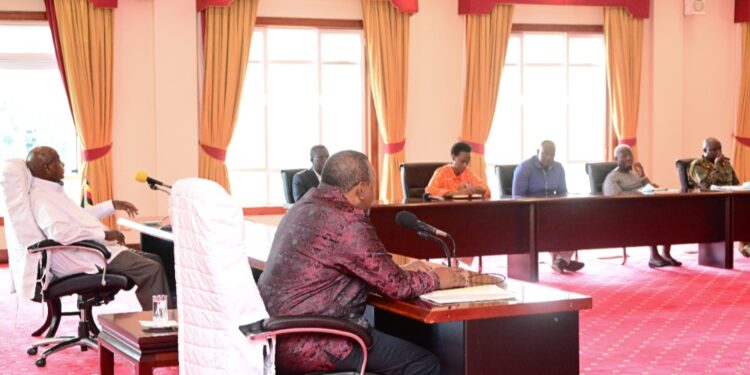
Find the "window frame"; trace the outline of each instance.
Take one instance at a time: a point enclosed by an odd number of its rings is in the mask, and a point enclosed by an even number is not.
[[[360,30],[363,34],[362,65],[363,85],[362,122],[364,126],[362,133],[363,137],[362,149],[371,161],[377,173],[377,169],[379,157],[379,142],[377,128],[377,122],[370,92],[369,71],[366,53],[363,20],[333,19],[290,18],[276,17],[257,17],[255,27],[271,28],[275,27],[284,28],[314,28],[331,33],[348,30]],[[245,214],[275,214],[283,211],[280,206],[270,205],[244,207]],[[265,168],[233,168],[229,171],[248,172],[267,172],[271,174],[278,171],[269,167],[269,150],[266,146],[265,153]],[[319,78],[323,64],[337,64],[337,62],[320,63],[320,40],[322,33],[318,32],[317,72]],[[323,113],[319,109],[318,116],[318,134],[322,134],[323,121],[321,117]],[[264,104],[264,116],[267,126],[268,116],[268,105]],[[268,55],[264,54],[262,64],[268,68]],[[266,127],[264,143],[268,146],[268,127]],[[264,33],[264,47],[267,47],[267,34]],[[265,87],[263,91],[267,92],[268,81],[264,80]],[[290,61],[286,63],[292,64],[301,63],[298,61]],[[320,83],[317,88],[319,95],[322,88]],[[248,60],[248,65],[257,62]],[[285,63],[281,59],[274,63]]]
[[[54,52],[52,54],[30,53],[19,53],[7,54],[0,52],[0,68],[5,69],[9,69],[44,70],[52,68],[59,73],[59,69],[57,59]],[[46,12],[0,12],[0,25],[24,25],[43,26],[48,27],[46,16]],[[80,178],[79,170],[82,163],[81,156],[81,145],[75,124],[73,124],[73,131],[75,135],[75,156],[76,156],[74,168],[68,168],[65,174],[64,181],[72,181]],[[71,113],[71,120],[74,115]],[[70,100],[66,97],[66,101]],[[78,181],[78,185],[82,184]]]
[[[603,25],[574,25],[552,24],[512,24],[511,35],[521,37],[520,49],[521,53],[520,59],[523,55],[523,41],[522,37],[524,33],[564,33],[566,46],[565,63],[564,62],[566,81],[566,96],[570,93],[570,82],[569,75],[571,66],[595,66],[586,64],[570,64],[570,35],[604,35]],[[602,144],[604,160],[611,158],[607,151],[611,140],[611,126],[609,102],[609,93],[606,75],[606,56],[605,56],[604,66],[605,72],[604,86],[605,99],[604,97],[605,113],[603,124],[604,128]],[[521,92],[523,96],[523,66],[541,67],[546,66],[561,66],[557,64],[534,63],[526,64],[521,60],[516,64],[511,65],[519,68]],[[571,137],[570,103],[566,103],[566,110],[567,114],[565,122],[565,142],[569,145]],[[591,161],[570,158],[571,148],[565,147],[566,153],[565,157],[567,163],[581,164]],[[520,142],[524,145],[524,133],[523,129],[524,119],[524,110],[519,113],[522,129],[521,127]],[[521,163],[531,155],[524,154],[523,145],[516,163]],[[492,164],[488,164],[488,169],[496,164],[494,159]]]

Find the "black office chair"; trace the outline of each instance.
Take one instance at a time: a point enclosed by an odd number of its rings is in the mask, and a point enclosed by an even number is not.
[[[690,177],[689,174],[689,168],[694,159],[677,159],[675,163],[680,183],[681,188],[681,192],[688,192],[693,190],[697,187]]]
[[[36,355],[39,347],[55,345],[44,352],[36,362],[37,366],[42,367],[46,365],[46,358],[54,353],[73,346],[80,346],[82,351],[92,348],[96,349],[99,331],[93,319],[92,307],[110,302],[120,290],[132,288],[134,284],[124,276],[106,273],[106,266],[101,274],[75,274],[57,278],[49,270],[48,253],[52,251],[67,251],[71,249],[91,251],[100,255],[106,260],[111,256],[106,247],[93,241],[84,241],[65,246],[50,240],[41,240],[43,236],[32,216],[30,202],[28,197],[31,181],[31,175],[23,160],[19,159],[5,160],[0,177],[0,186],[6,206],[5,229],[11,263],[12,272],[24,276],[23,288],[16,291],[30,298],[33,290],[33,301],[46,303],[47,318],[41,327],[32,333],[32,336],[40,336],[46,331],[46,338],[35,343],[26,351],[30,355]],[[62,315],[79,315],[79,322],[76,336],[55,337]],[[61,297],[78,294],[76,312],[63,312],[61,306]],[[32,264],[37,261],[36,274],[26,274],[26,263]],[[36,282],[26,282],[29,276],[35,277]],[[37,242],[31,245],[25,245],[32,242]]]
[[[281,170],[282,186],[284,190],[284,194],[285,198],[287,204],[291,204],[295,203],[293,192],[293,186],[292,181],[295,174],[304,170],[305,169],[287,169],[285,170]]]
[[[590,186],[590,190],[592,194],[602,194],[602,189],[603,183],[607,175],[618,166],[616,162],[600,162],[598,163],[585,163],[586,172],[589,177]]]
[[[422,199],[425,194],[425,189],[427,186],[436,169],[446,164],[444,163],[428,162],[430,163],[402,163],[400,166],[400,170],[402,181],[402,188],[404,200],[413,199]]]
[[[609,173],[617,167],[617,162],[600,162],[598,163],[585,163],[586,172],[589,176],[590,190],[592,194],[601,194],[604,180]],[[626,264],[627,258],[627,250],[623,246],[622,265]]]
[[[495,173],[498,178],[499,185],[502,196],[512,196],[512,188],[513,182],[514,172],[518,164],[512,164],[510,165],[495,165]]]

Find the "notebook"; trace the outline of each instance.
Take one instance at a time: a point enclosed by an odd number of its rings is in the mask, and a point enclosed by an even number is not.
[[[470,195],[464,194],[458,194],[456,195],[452,195],[451,198],[454,199],[476,199],[481,198],[484,196],[480,194],[474,194]]]
[[[515,299],[515,295],[511,292],[496,285],[483,285],[463,288],[440,290],[421,295],[420,298],[426,301],[438,304],[445,304],[465,302],[493,301],[500,300],[511,300]]]

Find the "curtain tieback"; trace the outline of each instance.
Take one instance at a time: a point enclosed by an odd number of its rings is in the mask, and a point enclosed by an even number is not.
[[[81,157],[84,162],[91,162],[100,158],[106,155],[112,148],[112,144],[110,144],[102,147],[90,149],[82,150]]]
[[[467,143],[472,148],[472,152],[483,155],[485,154],[485,144],[483,143],[477,143],[470,141],[466,140],[462,140],[462,142]]]
[[[735,136],[735,138],[738,142],[744,146],[749,147],[750,147],[750,138],[745,137]]]
[[[384,144],[384,150],[385,154],[395,154],[400,152],[404,149],[405,145],[405,139],[400,142]]]
[[[637,143],[637,138],[633,137],[634,138],[630,138],[618,140],[618,144],[624,144],[634,148]]]
[[[215,159],[224,162],[226,158],[227,151],[224,149],[222,149],[210,146],[200,143],[200,145],[203,151],[210,156]]]

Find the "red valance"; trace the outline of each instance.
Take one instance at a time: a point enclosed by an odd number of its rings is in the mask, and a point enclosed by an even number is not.
[[[98,8],[117,8],[118,6],[118,0],[90,0],[93,5]]]
[[[416,13],[418,10],[418,0],[391,0],[392,4],[400,11],[404,13]],[[440,0],[438,1],[444,1]]]
[[[196,0],[196,5],[198,13],[199,12],[203,11],[205,8],[210,7],[225,7],[231,5],[234,0]]]
[[[635,18],[648,18],[650,10],[650,0],[458,0],[459,10],[459,14],[487,14],[491,12],[497,4],[525,4],[548,5],[574,5],[593,6],[616,7],[622,7],[628,9]],[[739,2],[743,0],[735,0]]]
[[[741,23],[750,22],[750,0],[735,0],[735,23]]]

